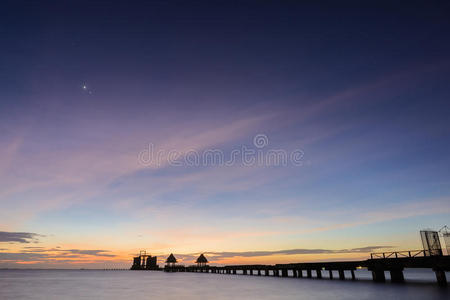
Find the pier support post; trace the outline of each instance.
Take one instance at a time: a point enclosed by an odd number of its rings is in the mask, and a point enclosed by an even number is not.
[[[262,270],[258,269],[257,274],[259,276],[261,276],[261,271]]]
[[[322,273],[320,269],[317,269],[316,272],[316,277],[319,279],[323,278],[322,277]]]
[[[248,273],[247,269],[244,269],[243,272],[244,275],[248,275]]]
[[[333,274],[332,270],[329,270],[329,278],[332,279],[333,279]]]
[[[339,275],[339,279],[341,280],[345,280],[345,275],[344,270],[340,269],[341,270],[338,270]]]
[[[352,280],[356,280],[355,274],[354,270],[351,270],[351,274]]]
[[[303,277],[303,271],[304,270],[300,269],[298,271],[298,277],[301,278]]]
[[[298,277],[298,273],[297,275],[298,271],[297,269],[293,269],[292,272],[293,270],[293,277],[296,278]]]
[[[282,269],[282,277],[288,277],[288,270],[286,269]]]
[[[443,286],[443,287],[447,286],[448,283],[447,282],[445,271],[441,270],[434,270],[435,272],[437,281],[439,286]]]
[[[312,278],[311,269],[307,269],[307,276],[308,278]]]
[[[391,282],[399,283],[404,282],[403,268],[394,268],[396,269],[391,269],[390,272],[391,278]]]
[[[264,270],[264,275],[267,276],[269,276],[269,270],[267,269]]]
[[[274,272],[275,272],[275,276],[279,277],[280,275],[280,270],[279,269],[275,269]]]
[[[236,269],[233,269],[232,272],[235,276],[236,274]]]
[[[384,270],[382,269],[371,269],[372,273],[373,281],[378,282],[385,282],[385,277]]]

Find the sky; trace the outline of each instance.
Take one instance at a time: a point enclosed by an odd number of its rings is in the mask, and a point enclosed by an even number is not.
[[[133,258],[141,249],[158,256],[160,265],[170,252],[187,265],[202,252],[214,264],[282,263],[311,261],[368,259],[370,252],[422,249],[419,230],[427,228],[437,230],[450,221],[450,6],[448,1],[393,1],[72,1],[2,1],[0,21],[0,268],[79,268],[130,267]]]

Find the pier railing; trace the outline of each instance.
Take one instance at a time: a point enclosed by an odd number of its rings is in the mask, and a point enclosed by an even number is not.
[[[420,257],[433,256],[437,256],[442,255],[442,252],[440,252],[436,250],[411,250],[407,251],[401,251],[389,252],[371,253],[370,255],[371,259],[378,259],[397,258],[409,258]]]

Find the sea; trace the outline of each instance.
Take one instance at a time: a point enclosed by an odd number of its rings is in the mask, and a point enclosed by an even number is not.
[[[404,271],[406,283],[376,283],[372,281],[370,273],[366,270],[356,270],[357,281],[336,279],[336,273],[333,280],[327,279],[328,272],[323,272],[324,279],[290,278],[218,274],[194,273],[168,273],[160,271],[96,270],[0,270],[0,300],[35,299],[124,299],[128,300],[151,299],[180,299],[184,300],[197,299],[305,299],[309,300],[320,299],[332,300],[337,299],[380,299],[384,300],[393,299],[450,299],[450,287],[444,288],[437,286],[434,273],[430,270],[413,269]],[[447,281],[450,277],[447,272]]]

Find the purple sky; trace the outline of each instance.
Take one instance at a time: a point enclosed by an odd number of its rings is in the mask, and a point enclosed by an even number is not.
[[[421,6],[389,4],[332,3],[260,1],[203,1],[188,4],[176,1],[147,2],[123,5],[78,1],[40,2],[7,1],[0,14],[0,232],[0,267],[31,263],[37,266],[83,265],[108,263],[115,260],[128,263],[130,255],[142,248],[163,256],[171,252],[189,256],[206,250],[219,261],[247,262],[248,256],[256,261],[279,262],[323,259],[324,255],[343,255],[348,258],[366,257],[368,252],[386,248],[406,249],[421,248],[418,230],[428,227],[438,229],[448,222],[450,214],[449,131],[450,61],[450,13],[447,1],[432,1]],[[288,154],[286,164],[268,159],[261,163],[246,163],[241,154],[244,149],[265,159],[275,153]],[[141,156],[151,146],[161,159],[147,164]],[[221,154],[226,165],[203,157],[210,151]],[[192,150],[200,156],[200,163],[192,163]],[[254,144],[255,135],[263,138],[263,147]],[[301,154],[294,164],[292,153]],[[301,249],[323,249],[310,252]]]

